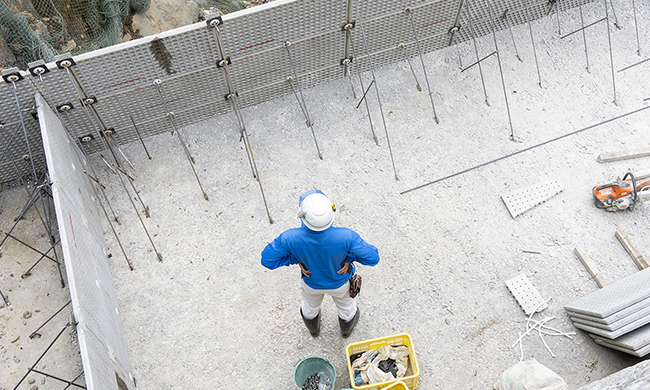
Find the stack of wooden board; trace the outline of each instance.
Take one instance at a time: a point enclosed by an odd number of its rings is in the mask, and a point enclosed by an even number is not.
[[[650,268],[647,268],[566,305],[564,307],[576,327],[590,333],[590,335],[598,344],[641,357],[650,353]]]

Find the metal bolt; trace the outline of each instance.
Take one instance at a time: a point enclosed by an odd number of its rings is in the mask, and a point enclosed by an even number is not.
[[[91,137],[87,136],[84,137],[80,140],[85,143],[88,142],[89,142],[93,139]]]
[[[71,106],[66,104],[59,107],[60,112],[61,111],[67,111],[71,109]]]
[[[94,99],[90,98],[86,98],[85,100],[84,98],[84,103],[87,105],[92,105],[95,101]]]
[[[7,77],[8,80],[13,83],[14,82],[15,82],[19,80],[19,77],[15,75],[11,75]]]
[[[37,67],[33,69],[34,73],[39,74],[39,75],[45,73],[45,69],[42,67]]]
[[[210,25],[213,27],[217,27],[220,23],[219,19],[216,19],[216,18],[211,21],[210,20]]]
[[[72,64],[72,62],[68,60],[65,60],[61,62],[60,65],[66,68],[71,66]]]
[[[158,85],[162,84],[162,80],[158,79],[155,79],[153,82],[154,85]]]

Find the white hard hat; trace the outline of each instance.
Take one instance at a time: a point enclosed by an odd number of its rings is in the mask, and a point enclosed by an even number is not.
[[[333,224],[335,207],[328,197],[322,193],[316,192],[309,195],[303,199],[299,206],[298,216],[310,230],[317,231],[322,231],[330,227]]]

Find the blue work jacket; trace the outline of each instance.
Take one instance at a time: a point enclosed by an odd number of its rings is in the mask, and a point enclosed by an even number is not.
[[[303,222],[302,227],[287,230],[266,246],[261,255],[261,264],[268,269],[275,269],[281,266],[287,266],[300,263],[311,272],[310,277],[303,277],[306,284],[315,289],[335,289],[340,287],[348,281],[354,273],[354,267],[350,273],[336,274],[341,268],[344,261],[351,263],[355,261],[365,265],[374,266],[379,262],[379,255],[376,247],[365,242],[357,233],[350,229],[341,227],[331,227],[322,231],[313,231],[306,227]]]

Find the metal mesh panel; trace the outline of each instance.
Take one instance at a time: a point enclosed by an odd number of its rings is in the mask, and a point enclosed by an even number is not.
[[[405,59],[398,45],[403,42],[408,56],[417,56],[415,38],[408,15],[404,11],[405,4],[391,0],[279,0],[264,5],[224,16],[219,29],[225,53],[233,61],[229,67],[241,107],[248,107],[292,92],[286,78],[293,73],[284,43],[291,41],[290,50],[301,87],[306,88],[343,77],[344,66],[339,65],[346,52],[346,35],[341,29],[348,19],[358,22],[352,33],[356,56],[351,69],[370,70],[360,27],[363,23],[374,66],[378,68]],[[230,105],[224,98],[228,91],[223,70],[215,67],[220,58],[216,30],[202,22],[192,25],[78,56],[73,70],[86,96],[94,96],[99,100],[94,106],[106,125],[115,129],[115,140],[121,144],[138,140],[129,116],[133,117],[143,138],[169,130],[170,126],[152,81],[161,79],[168,110],[174,112],[177,124],[183,126],[232,111]],[[456,34],[454,43],[471,39],[469,32],[469,16],[465,7],[459,12],[460,0],[411,0],[409,4],[422,51],[428,52],[449,46],[450,31],[459,15],[461,28]],[[80,135],[97,134],[92,121],[103,130],[94,116],[90,119],[80,103],[78,94],[66,71],[57,68],[55,64],[48,64],[50,72],[43,75],[43,80],[55,106],[70,102],[76,107],[60,117],[75,143]],[[491,5],[496,29],[507,29],[506,20],[498,16],[507,9],[508,23],[512,26],[526,22],[526,0],[492,0]],[[0,183],[17,177],[10,158],[16,162],[22,175],[30,173],[22,157],[26,152],[24,139],[17,137],[6,156],[0,162]],[[6,126],[0,132],[6,139],[19,121],[10,83],[0,88],[0,122]],[[492,29],[487,0],[474,0],[469,3],[476,36],[491,35]],[[21,72],[27,80],[17,82],[20,105],[27,108],[33,104],[32,95],[39,90],[47,97],[39,80],[26,72]],[[35,161],[42,170],[43,161],[39,131],[34,118],[24,115]],[[530,19],[545,17],[549,11],[548,1],[529,0]],[[577,6],[582,0],[561,0],[550,12]],[[89,152],[101,149],[101,139],[90,142]],[[357,4],[359,15],[354,7],[348,10],[348,4]]]
[[[54,113],[45,103],[41,96],[37,95],[36,100],[45,151],[47,155],[48,169],[52,183],[52,190],[74,313],[77,324],[77,330],[86,383],[90,389],[117,389],[116,373],[120,375],[131,390],[135,387],[130,375],[131,368],[127,353],[121,321],[117,312],[116,299],[105,248],[105,243],[93,188],[85,174],[86,166],[83,156]]]

